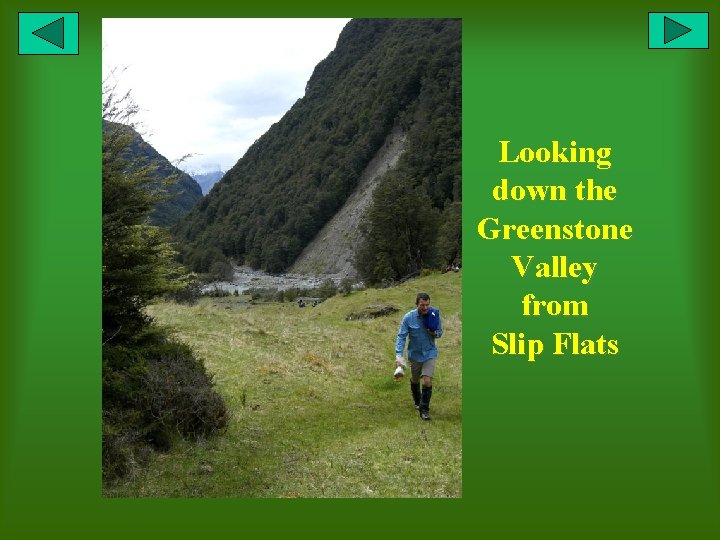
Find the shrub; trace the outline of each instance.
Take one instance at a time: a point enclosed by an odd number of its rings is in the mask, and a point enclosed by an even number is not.
[[[284,293],[284,300],[288,302],[293,302],[298,298],[299,292],[297,288],[289,288],[291,289],[287,289]]]
[[[152,326],[131,344],[106,344],[103,348],[103,388],[102,469],[105,482],[130,474],[146,461],[152,450],[168,450],[174,438],[206,436],[226,426],[228,415],[223,399],[214,389],[212,378],[201,361],[186,344],[169,339],[163,329]]]
[[[324,300],[333,296],[337,295],[337,287],[335,283],[332,279],[329,278],[324,281],[317,290],[318,296]]]
[[[104,482],[134,474],[139,467],[147,461],[151,452],[151,448],[146,441],[141,415],[138,411],[117,409],[107,410],[103,409],[102,414],[103,419],[102,426],[102,477]]]
[[[251,288],[246,291],[245,294],[251,295],[253,301],[269,302],[273,302],[278,300],[279,292],[277,288],[261,288]]]
[[[349,296],[353,289],[353,280],[348,277],[344,277],[341,281],[339,285],[339,291],[345,296]]]
[[[199,298],[203,295],[201,285],[197,279],[193,279],[183,288],[166,294],[166,298],[180,304],[192,305],[196,304]]]
[[[160,446],[164,435],[171,437],[174,433],[186,437],[204,436],[224,427],[227,423],[227,410],[222,398],[213,388],[212,377],[206,370],[201,360],[196,357],[189,346],[180,342],[169,340],[154,346],[148,361],[148,369],[145,377],[142,398],[143,409],[147,411],[153,422],[155,429],[151,431],[154,437],[160,437]]]
[[[434,269],[429,268],[425,268],[420,271],[419,277],[425,277],[439,273],[438,272],[438,271]]]

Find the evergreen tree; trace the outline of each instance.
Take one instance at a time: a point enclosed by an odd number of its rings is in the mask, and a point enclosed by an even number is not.
[[[404,178],[401,171],[392,171],[373,194],[373,202],[361,226],[364,239],[356,254],[356,265],[363,278],[371,284],[389,280],[396,281],[429,265],[436,258],[434,249],[438,228],[439,214],[422,185],[414,185],[413,180]]]
[[[102,131],[102,313],[103,479],[109,480],[127,473],[147,456],[150,447],[168,449],[174,435],[193,436],[208,434],[225,424],[227,416],[224,401],[212,388],[212,378],[188,346],[169,338],[166,331],[156,326],[144,311],[150,301],[159,296],[186,287],[191,276],[175,262],[176,253],[165,230],[148,224],[148,218],[158,198],[148,186],[153,180],[147,169],[123,158],[135,132],[114,122],[110,128]],[[119,106],[110,89],[104,88],[103,120],[131,119],[132,105]]]
[[[104,131],[102,145],[102,187],[103,191],[102,208],[103,267],[102,280],[103,318],[103,341],[117,338],[118,333],[133,335],[147,323],[143,310],[151,299],[187,286],[189,276],[174,260],[176,255],[169,236],[163,229],[147,224],[147,218],[160,197],[147,187],[154,181],[148,169],[144,166],[129,173],[129,163],[121,156],[132,140],[133,134],[128,130],[118,127]]]

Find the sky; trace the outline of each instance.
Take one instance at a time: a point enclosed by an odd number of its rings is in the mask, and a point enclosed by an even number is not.
[[[342,29],[350,19],[103,19],[103,81],[117,85],[118,94],[129,90],[141,110],[136,119],[141,125],[141,134],[158,152],[173,162],[190,154],[178,167],[190,172],[226,171],[242,157],[248,148],[300,98],[315,66],[333,50]]]

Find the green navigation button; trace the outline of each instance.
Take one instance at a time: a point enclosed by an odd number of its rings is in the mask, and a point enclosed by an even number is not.
[[[672,12],[666,13],[650,12],[648,23],[648,48],[653,49],[709,49],[709,12]]]
[[[19,22],[19,46],[18,53],[22,55],[77,55],[79,51],[79,16],[78,12],[58,13],[18,12]]]

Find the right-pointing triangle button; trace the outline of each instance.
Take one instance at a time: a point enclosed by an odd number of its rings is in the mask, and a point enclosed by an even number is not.
[[[666,16],[664,18],[664,45],[692,31],[692,29]]]

